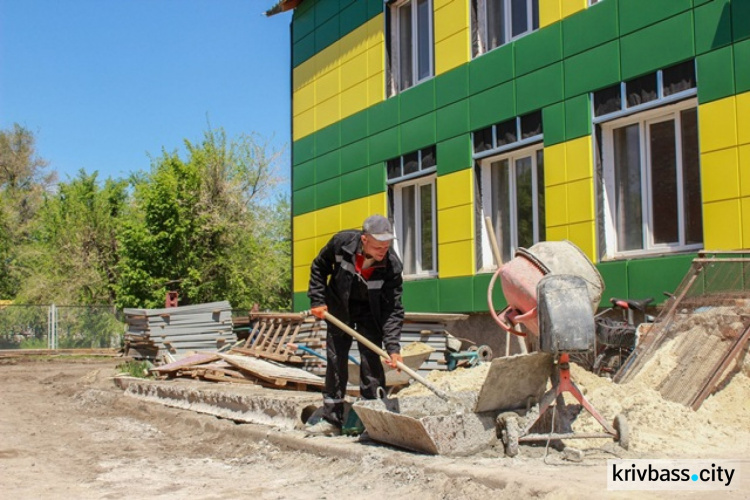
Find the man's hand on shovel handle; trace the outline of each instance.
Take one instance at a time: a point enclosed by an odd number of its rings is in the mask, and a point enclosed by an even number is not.
[[[311,314],[316,317],[320,319],[325,319],[325,313],[326,313],[328,309],[326,305],[321,306],[313,307],[312,307],[310,311]]]
[[[393,368],[397,369],[400,374],[401,369],[398,369],[397,363],[403,363],[403,357],[398,353],[391,353],[390,355],[389,353],[390,359],[390,361],[386,361],[387,364]]]

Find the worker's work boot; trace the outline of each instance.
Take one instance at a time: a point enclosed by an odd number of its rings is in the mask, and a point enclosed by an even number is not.
[[[341,435],[341,428],[331,423],[324,419],[322,419],[314,425],[307,425],[305,431],[308,436],[337,436]]]

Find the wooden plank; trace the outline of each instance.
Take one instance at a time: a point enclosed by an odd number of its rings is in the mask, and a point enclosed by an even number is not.
[[[234,366],[266,381],[278,384],[283,381],[283,383],[292,382],[303,383],[320,386],[324,385],[324,379],[301,369],[287,366],[283,366],[259,359],[251,357],[219,353],[219,356]]]
[[[201,353],[197,353],[168,364],[153,368],[149,371],[155,372],[166,373],[174,372],[192,366],[200,365],[218,360],[220,358],[217,354]]]

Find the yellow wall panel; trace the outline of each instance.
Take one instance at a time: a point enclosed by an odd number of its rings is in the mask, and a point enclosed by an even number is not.
[[[737,145],[737,122],[736,117],[735,96],[726,98],[708,103],[699,105],[699,119],[700,151],[704,153]]]
[[[310,270],[310,265],[306,266],[293,267],[293,286],[294,292],[306,292],[309,286]]]
[[[341,225],[342,229],[361,229],[364,221],[370,214],[369,209],[370,202],[369,197],[365,197],[347,202],[342,204],[341,219]]]
[[[434,0],[433,2],[434,6],[434,10],[436,11],[454,2],[456,0]]]
[[[330,71],[319,76],[316,79],[314,83],[316,100],[319,102],[325,101],[337,95],[341,91],[340,78],[340,71],[338,66]]]
[[[547,227],[563,225],[568,223],[567,206],[567,188],[565,184],[548,187],[545,190],[545,215]]]
[[[370,215],[377,214],[387,216],[387,197],[385,191],[371,196],[368,198],[370,207]]]
[[[336,68],[340,65],[340,41],[337,41],[316,54],[312,58],[317,60],[315,64],[316,70],[316,79],[322,75]]]
[[[438,244],[473,239],[474,235],[474,214],[473,205],[463,205],[438,211],[437,217],[438,223]]]
[[[367,107],[367,95],[368,85],[367,81],[364,81],[342,92],[340,97],[341,115],[342,119],[360,111]]]
[[[435,44],[435,72],[436,76],[455,68],[469,61],[470,57],[469,30],[465,29]]]
[[[385,41],[385,37],[384,14],[379,14],[368,21],[365,25],[365,29],[367,30],[368,40],[368,46],[372,46],[374,44],[380,43]]]
[[[341,119],[340,110],[340,100],[338,95],[337,95],[326,101],[319,103],[315,110],[315,127],[317,131]]]
[[[385,97],[385,76],[384,72],[381,72],[369,77],[367,81],[368,83],[367,97],[368,107],[383,101]]]
[[[347,61],[364,53],[368,47],[368,40],[369,34],[366,26],[364,25],[357,28],[339,40],[339,56],[342,63]]]
[[[304,86],[312,82],[315,78],[317,72],[316,63],[316,58],[312,57],[294,68],[292,72],[292,89],[295,91]]]
[[[739,154],[740,188],[740,195],[744,197],[746,196],[750,196],[750,144],[741,146],[738,148]]]
[[[367,77],[381,73],[384,73],[385,69],[385,43],[378,43],[367,49]]]
[[[434,20],[434,39],[436,43],[454,35],[459,32],[468,32],[469,26],[469,9],[468,11],[469,2],[465,0],[453,0],[449,2],[445,2],[442,6],[435,5]]]
[[[570,226],[564,225],[561,226],[549,227],[546,228],[546,240],[551,241],[560,241],[569,239],[568,230]]]
[[[741,201],[742,230],[742,247],[746,249],[750,248],[750,197],[746,198],[742,198]]]
[[[561,0],[561,13],[563,18],[564,18],[584,9],[587,7],[587,0]]]
[[[595,226],[594,221],[584,223],[572,224],[569,227],[568,239],[580,248],[592,262],[596,262],[596,249]]]
[[[567,179],[566,168],[566,143],[561,143],[544,148],[544,185],[547,187],[564,183]]]
[[[740,195],[740,184],[738,158],[738,147],[730,148],[701,154],[701,181],[703,202],[709,202],[738,198]]]
[[[593,177],[593,165],[592,142],[591,136],[584,136],[565,143],[566,147],[566,168],[567,180],[570,181]],[[545,158],[545,171],[546,169],[546,156]]]
[[[739,199],[708,203],[704,203],[703,212],[704,218],[703,223],[705,240],[704,245],[707,250],[733,250],[741,248],[742,244],[740,203]]]
[[[293,117],[293,140],[297,140],[310,134],[315,131],[315,116],[316,112],[314,108],[313,108],[301,113],[297,116]]]
[[[315,103],[315,93],[313,84],[309,84],[294,92],[292,100],[293,116],[297,116],[302,112],[311,109]]]
[[[340,71],[340,86],[341,90],[347,89],[357,84],[366,80],[368,73],[368,52],[364,52],[359,55],[342,64]]]
[[[295,240],[293,246],[293,250],[294,266],[301,266],[310,265],[312,261],[317,255],[320,249],[315,246],[315,241],[314,237],[309,239],[299,240]]]
[[[328,234],[323,234],[315,238],[315,246],[318,250],[318,252],[327,244],[334,235],[336,233],[330,233]]]
[[[541,29],[560,20],[562,16],[561,11],[561,0],[539,0],[538,4],[539,12],[539,25]]]
[[[472,240],[467,240],[452,243],[440,244],[438,246],[439,278],[446,278],[464,276],[470,276],[474,274],[475,266],[475,254]]]
[[[315,212],[316,226],[317,229],[316,236],[337,233],[341,228],[341,205],[334,205],[336,206],[326,207]]]
[[[473,169],[466,169],[437,177],[437,208],[440,210],[461,205],[473,204],[473,196],[474,192],[473,183]]]
[[[568,194],[567,192],[568,208],[568,221],[571,223],[577,223],[587,221],[592,221],[594,218],[594,199],[593,184],[591,179],[585,179],[567,184]]]
[[[746,92],[741,94],[736,95],[737,122],[738,138],[738,144],[750,144],[750,92]]]
[[[293,218],[293,240],[296,241],[311,238],[313,238],[316,234],[315,213],[313,212],[300,215]]]

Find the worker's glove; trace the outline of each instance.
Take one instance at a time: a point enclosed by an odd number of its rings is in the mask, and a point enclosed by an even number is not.
[[[397,362],[402,363],[403,363],[403,357],[398,353],[391,353],[390,355],[389,353],[390,359],[390,361],[386,361],[387,364],[393,368],[397,369],[400,374],[400,369],[398,369]]]
[[[310,311],[311,314],[316,317],[320,319],[325,319],[325,314],[329,308],[325,305],[322,306],[312,307]]]

